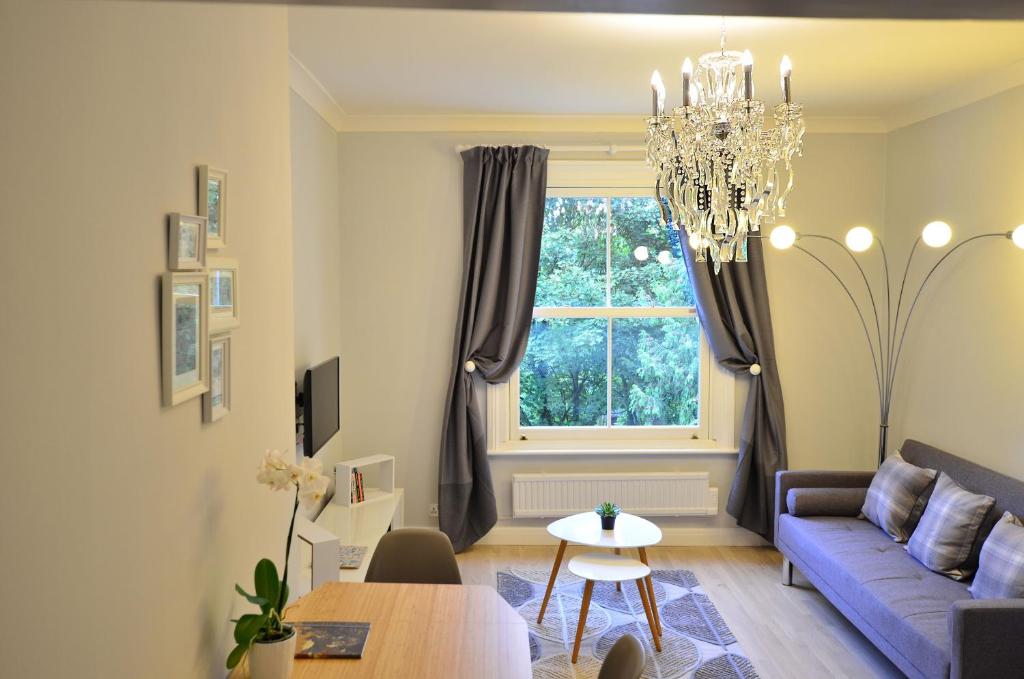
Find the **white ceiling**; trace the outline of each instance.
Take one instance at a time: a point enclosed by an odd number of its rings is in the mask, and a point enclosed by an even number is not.
[[[679,103],[678,69],[683,58],[718,49],[720,18],[703,17],[449,11],[292,6],[289,10],[291,52],[312,74],[347,115],[645,115],[650,109],[650,72],[657,67],[666,78],[669,106]],[[728,47],[753,51],[757,94],[771,106],[779,100],[778,61],[787,53],[794,63],[793,92],[809,117],[883,118],[927,98],[935,100],[1003,72],[1024,75],[1024,22],[929,21],[727,18]]]

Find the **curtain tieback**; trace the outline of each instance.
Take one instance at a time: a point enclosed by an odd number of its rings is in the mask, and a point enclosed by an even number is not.
[[[475,362],[471,360],[467,360],[464,365],[464,369],[466,373],[471,373],[475,372],[477,366],[476,366]]]
[[[749,373],[754,376],[757,376],[761,374],[762,370],[761,366],[757,363],[752,363],[749,368]]]

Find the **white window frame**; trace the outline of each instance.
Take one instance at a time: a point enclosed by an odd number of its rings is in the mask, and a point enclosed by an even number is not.
[[[545,454],[683,453],[736,452],[735,389],[734,374],[713,361],[705,336],[701,331],[700,346],[700,423],[695,427],[667,426],[519,427],[519,376],[517,371],[507,383],[489,386],[487,393],[488,451],[492,455]],[[610,160],[594,161],[554,161],[549,161],[548,196],[577,197],[622,197],[651,195],[651,171],[643,162]],[[696,309],[684,307],[542,307],[534,309],[534,318],[551,318],[696,317]],[[609,323],[608,353],[610,362],[612,348],[611,327]]]

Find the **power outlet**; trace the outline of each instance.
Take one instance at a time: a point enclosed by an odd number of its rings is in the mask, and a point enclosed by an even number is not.
[[[438,504],[430,504],[428,507],[428,516],[436,519],[439,515],[439,509]]]

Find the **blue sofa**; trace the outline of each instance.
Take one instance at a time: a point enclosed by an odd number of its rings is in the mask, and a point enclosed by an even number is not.
[[[793,565],[905,674],[916,679],[982,679],[1024,677],[1024,599],[998,600],[973,600],[967,589],[970,582],[958,582],[928,570],[872,523],[850,516],[794,516],[787,513],[787,492],[795,488],[867,488],[875,472],[783,471],[776,475],[775,544],[784,556],[783,584],[791,585]],[[900,450],[905,460],[915,465],[943,471],[968,490],[993,496],[997,502],[981,531],[985,537],[1005,510],[1024,517],[1024,483],[914,440],[907,440]]]

